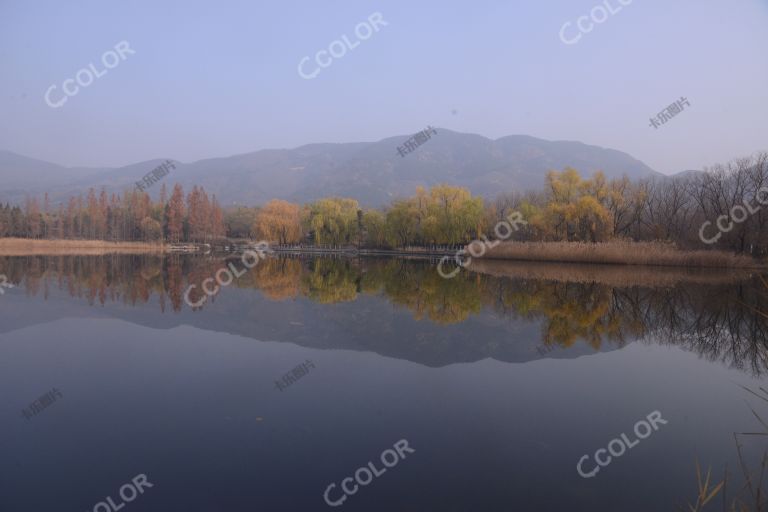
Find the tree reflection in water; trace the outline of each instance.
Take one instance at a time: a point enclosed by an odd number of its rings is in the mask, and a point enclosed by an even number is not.
[[[323,304],[355,301],[359,296],[378,296],[412,312],[415,318],[443,325],[460,323],[488,308],[500,316],[538,322],[542,324],[542,353],[554,347],[567,348],[582,340],[597,350],[605,343],[618,347],[637,339],[680,346],[713,361],[719,361],[759,376],[768,369],[767,317],[759,312],[768,310],[766,291],[755,276],[709,281],[685,277],[657,282],[634,269],[611,268],[610,278],[600,279],[591,267],[561,265],[529,278],[521,274],[501,275],[485,272],[462,272],[453,279],[442,279],[429,262],[393,258],[350,259],[270,257],[231,283],[234,287],[259,290],[268,300],[281,301],[302,297]],[[87,300],[90,305],[118,302],[131,305],[146,303],[155,295],[162,311],[179,311],[184,307],[183,294],[190,284],[198,284],[237,257],[171,255],[140,255],[0,257],[0,272],[29,296],[48,298],[52,287],[67,291],[70,296]],[[214,303],[214,296],[199,309]],[[515,270],[525,266],[516,262]]]

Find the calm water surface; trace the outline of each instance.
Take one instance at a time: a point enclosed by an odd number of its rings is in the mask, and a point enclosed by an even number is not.
[[[445,281],[430,262],[395,259],[299,259],[270,257],[194,309],[183,300],[186,290],[235,260],[212,256],[0,257],[0,269],[16,286],[0,296],[0,507],[3,512],[90,511],[109,496],[123,512],[158,511],[212,512],[332,510],[322,496],[332,482],[331,500],[344,496],[340,483],[370,461],[381,472],[381,454],[402,439],[413,450],[334,509],[350,511],[661,511],[696,498],[696,459],[721,479],[726,466],[735,482],[741,477],[734,433],[762,431],[753,411],[768,418],[768,404],[741,388],[766,389],[768,292],[757,278],[538,265],[487,265]],[[625,432],[634,441],[633,425],[656,410],[668,422],[589,478],[580,477],[576,465],[585,454],[584,471],[595,469],[594,453]],[[756,469],[767,444],[764,436],[738,436],[745,466]],[[121,503],[117,490],[140,473],[154,486],[129,503]],[[32,403],[55,388],[56,400],[30,415]]]

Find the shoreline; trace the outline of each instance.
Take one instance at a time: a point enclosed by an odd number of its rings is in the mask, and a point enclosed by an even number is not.
[[[117,254],[161,254],[167,252],[169,248],[168,244],[141,242],[114,242],[101,240],[47,239],[0,238],[0,256],[47,256],[70,255],[94,255]]]
[[[661,242],[634,242],[617,241],[601,243],[566,242],[503,242],[489,249],[480,257],[471,257],[472,262],[493,261],[500,263],[551,263],[565,265],[574,265],[658,268],[665,267],[685,269],[728,270],[734,269],[753,270],[768,269],[767,263],[747,256],[718,251],[696,250],[681,250]],[[243,240],[233,240],[226,243],[159,243],[126,241],[118,242],[98,240],[0,238],[0,256],[143,254],[212,254],[228,254],[246,248],[252,244]],[[463,249],[447,246],[434,246],[390,249],[370,248],[359,248],[352,246],[282,246],[276,244],[270,247],[270,252],[277,255],[312,256],[332,255],[339,257],[396,257],[426,259],[449,258],[452,262],[455,255]],[[469,258],[469,253],[464,250],[462,258]]]

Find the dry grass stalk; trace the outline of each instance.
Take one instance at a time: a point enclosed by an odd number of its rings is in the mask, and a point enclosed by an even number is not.
[[[731,254],[727,252],[702,250],[686,251],[680,250],[670,244],[658,242],[613,241],[601,243],[567,242],[503,242],[486,252],[483,258],[548,262],[589,263],[631,265],[725,268],[766,268],[763,264],[747,256]]]
[[[0,238],[0,256],[56,255],[99,255],[115,253],[126,254],[160,253],[165,252],[166,246],[158,243],[138,242],[114,242],[98,240],[45,240],[10,238]]]
[[[708,271],[700,268],[623,266],[619,265],[584,264],[521,261],[517,262],[497,260],[473,259],[467,268],[468,270],[497,277],[503,277],[579,283],[596,283],[619,288],[634,286],[659,287],[670,287],[680,283],[691,283],[716,285],[733,283],[751,278],[754,272],[747,269],[728,269],[716,272]]]

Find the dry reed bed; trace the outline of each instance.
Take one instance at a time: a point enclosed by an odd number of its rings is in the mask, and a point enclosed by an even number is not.
[[[503,278],[513,278],[587,284],[594,283],[620,288],[637,286],[644,287],[671,287],[681,283],[713,285],[729,284],[750,279],[755,274],[754,270],[744,269],[726,269],[715,272],[700,268],[624,266],[618,265],[584,264],[576,264],[549,262],[540,262],[492,260],[473,259],[467,270],[482,274]]]
[[[483,258],[492,259],[571,263],[592,263],[618,265],[670,266],[700,268],[767,268],[764,264],[749,257],[721,251],[710,251],[702,250],[686,251],[680,250],[669,244],[657,242],[636,242],[617,241],[601,243],[566,242],[503,242],[486,252]]]
[[[165,252],[166,248],[163,244],[140,242],[113,242],[97,240],[42,240],[11,238],[0,238],[0,256],[56,255],[100,255],[116,253],[121,254],[140,254]]]

